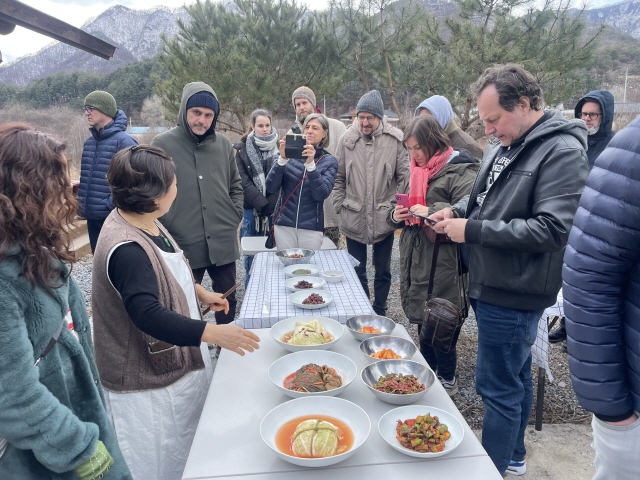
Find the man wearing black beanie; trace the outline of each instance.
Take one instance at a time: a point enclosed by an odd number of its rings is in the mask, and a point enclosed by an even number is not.
[[[219,104],[213,88],[202,82],[188,83],[184,88],[176,127],[155,137],[151,144],[163,149],[171,156],[177,167],[177,196],[169,212],[160,219],[182,249],[192,269],[196,282],[201,283],[206,270],[212,281],[214,291],[227,292],[236,282],[236,261],[239,257],[237,230],[243,215],[243,191],[232,145],[226,136],[216,133],[215,127],[220,111]],[[236,297],[234,292],[228,298],[230,307],[228,313],[216,312],[217,324],[226,324],[234,320],[236,305]]]

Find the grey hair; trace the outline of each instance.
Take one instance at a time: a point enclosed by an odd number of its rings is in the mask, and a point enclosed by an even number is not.
[[[313,113],[308,115],[305,120],[303,126],[303,131],[309,122],[309,121],[314,119],[318,120],[322,127],[325,133],[325,138],[321,141],[320,145],[324,148],[328,146],[330,142],[329,123],[328,118],[324,114],[318,113]]]

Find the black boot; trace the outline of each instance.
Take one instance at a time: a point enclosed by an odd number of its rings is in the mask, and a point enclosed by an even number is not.
[[[565,325],[565,319],[563,316],[560,321],[559,326],[550,333],[548,337],[550,343],[558,343],[564,341],[567,337]]]

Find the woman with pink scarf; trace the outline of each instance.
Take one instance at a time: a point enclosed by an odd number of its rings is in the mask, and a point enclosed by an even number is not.
[[[414,119],[405,130],[404,141],[411,157],[410,180],[401,192],[408,195],[409,209],[400,205],[391,211],[387,220],[390,225],[403,229],[400,239],[401,276],[400,287],[401,300],[404,311],[410,322],[418,325],[419,330],[424,316],[424,306],[427,296],[436,232],[416,215],[426,217],[455,203],[470,193],[480,165],[468,151],[451,147],[449,138],[436,119],[431,116],[422,116]],[[433,288],[433,296],[447,300],[460,307],[460,299],[456,282],[457,272],[456,265],[457,245],[442,235],[438,257]],[[420,346],[421,352],[449,395],[454,395],[458,389],[456,370],[456,348],[447,353],[437,350],[421,341]]]

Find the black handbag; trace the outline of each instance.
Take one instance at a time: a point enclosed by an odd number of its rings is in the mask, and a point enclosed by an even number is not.
[[[434,246],[427,298],[425,305],[425,314],[420,331],[419,341],[447,354],[456,345],[461,328],[468,314],[469,306],[465,288],[459,251],[460,246],[458,243],[456,251],[457,282],[460,308],[447,300],[439,298],[433,298],[433,287],[439,249],[441,241],[441,235],[437,235]]]

